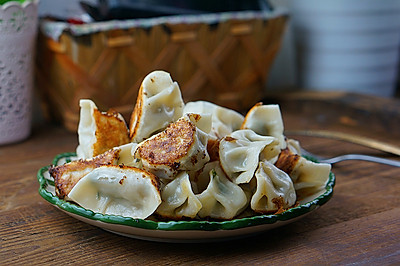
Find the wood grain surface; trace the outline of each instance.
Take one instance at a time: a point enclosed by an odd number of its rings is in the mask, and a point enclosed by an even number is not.
[[[207,265],[211,264],[250,265],[259,264],[324,265],[341,264],[384,265],[400,263],[400,168],[360,161],[346,161],[334,165],[333,170],[336,176],[336,184],[332,199],[319,209],[294,223],[253,236],[233,241],[197,244],[178,244],[143,241],[116,235],[74,219],[49,204],[39,196],[36,174],[40,167],[50,164],[53,157],[59,153],[76,150],[77,136],[59,126],[43,124],[34,126],[32,135],[24,142],[0,147],[0,265],[18,264],[104,264],[167,265],[186,264]],[[326,129],[352,133],[375,138],[400,146],[399,123],[393,125],[390,121],[400,121],[399,101],[394,99],[381,99],[386,103],[379,107],[378,99],[360,96],[331,94],[315,95],[302,94],[289,97],[272,97],[265,100],[280,103],[286,129]],[[291,136],[301,141],[304,147],[312,152],[327,156],[350,152],[370,154],[398,159],[385,153],[357,145],[335,140],[302,136]]]

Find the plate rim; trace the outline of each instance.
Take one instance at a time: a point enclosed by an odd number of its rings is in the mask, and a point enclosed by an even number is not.
[[[262,214],[250,217],[239,218],[225,221],[190,220],[176,221],[156,221],[127,217],[97,213],[79,206],[73,203],[60,199],[47,190],[48,186],[51,185],[51,181],[44,177],[44,173],[52,166],[48,165],[40,168],[37,173],[37,178],[40,185],[38,191],[41,197],[53,205],[63,210],[68,213],[72,213],[89,219],[104,222],[110,224],[116,224],[150,230],[177,231],[189,230],[192,231],[205,231],[228,230],[233,230],[253,226],[268,224],[273,224],[279,221],[286,221],[301,216],[314,210],[328,202],[333,195],[333,191],[336,181],[335,174],[331,171],[325,188],[325,192],[313,200],[290,209],[278,214]],[[56,155],[52,161],[52,165],[56,165],[60,160],[76,156],[75,152],[67,152]],[[318,162],[314,157],[304,156],[310,161]]]

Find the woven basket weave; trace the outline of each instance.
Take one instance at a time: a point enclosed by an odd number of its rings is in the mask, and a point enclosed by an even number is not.
[[[177,81],[182,91],[184,101],[205,100],[240,111],[246,110],[262,98],[268,71],[280,46],[287,19],[286,13],[270,17],[261,17],[242,19],[230,19],[214,23],[205,22],[175,23],[162,22],[148,27],[132,27],[124,29],[113,29],[93,32],[89,34],[75,35],[65,30],[56,41],[42,32],[39,36],[38,45],[36,74],[37,86],[42,96],[44,113],[51,120],[61,120],[67,129],[76,131],[79,118],[79,98],[90,98],[97,104],[100,110],[116,109],[128,120],[134,107],[138,90],[143,79],[149,72],[160,69],[170,72],[173,80]]]

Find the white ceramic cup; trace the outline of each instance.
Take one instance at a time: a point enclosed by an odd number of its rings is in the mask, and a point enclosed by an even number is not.
[[[28,137],[31,131],[32,107],[34,56],[38,17],[37,12],[38,0],[33,1],[27,1],[21,5],[16,2],[8,2],[0,6],[0,144],[6,144],[16,142],[24,139]]]
[[[391,97],[395,91],[400,48],[400,0],[393,0],[292,0],[290,5],[297,52],[299,86],[312,90],[340,90]]]

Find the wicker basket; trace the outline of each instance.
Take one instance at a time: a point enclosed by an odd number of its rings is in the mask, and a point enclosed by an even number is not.
[[[122,113],[125,118],[129,119],[136,100],[137,92],[144,77],[153,70],[160,69],[170,72],[173,79],[179,83],[185,102],[195,100],[207,100],[242,112],[262,98],[268,71],[279,48],[287,20],[287,13],[277,12],[271,14],[247,12],[230,14],[212,14],[194,17],[172,17],[161,19],[153,19],[144,26],[142,21],[122,21],[118,27],[103,23],[93,23],[93,25],[64,25],[60,35],[56,37],[47,34],[48,30],[42,25],[38,43],[36,76],[37,86],[42,96],[45,116],[52,120],[62,121],[66,128],[73,131],[77,129],[79,117],[79,98],[91,98],[102,111],[112,108]]]

